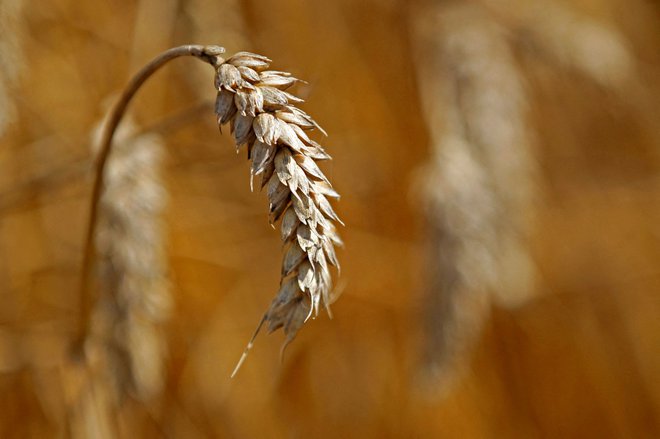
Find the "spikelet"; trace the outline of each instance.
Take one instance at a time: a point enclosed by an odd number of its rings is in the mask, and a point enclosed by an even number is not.
[[[510,306],[523,302],[532,292],[534,269],[527,252],[526,243],[535,191],[536,169],[526,114],[527,98],[523,79],[516,64],[504,31],[487,15],[473,5],[451,4],[420,14],[427,24],[421,37],[420,82],[432,143],[432,159],[423,170],[422,188],[429,238],[427,242],[427,281],[424,303],[425,346],[423,372],[426,378],[432,378],[435,390],[450,384],[480,331],[492,299]]]
[[[189,19],[186,23],[188,27],[186,31],[191,41],[221,41],[225,47],[250,47],[253,34],[247,26],[245,14],[245,8],[241,0],[190,0],[181,5]],[[209,99],[207,87],[197,87],[198,84],[208,81],[208,72],[204,69],[189,69],[183,77],[191,86],[191,90],[201,99],[205,100]]]
[[[333,223],[340,222],[328,199],[340,197],[318,166],[317,161],[331,159],[325,150],[308,136],[309,131],[316,128],[324,132],[313,119],[294,105],[303,101],[286,90],[299,81],[288,73],[268,70],[271,60],[263,56],[245,52],[239,52],[216,66],[215,85],[218,91],[215,109],[219,126],[229,124],[238,150],[244,147],[251,162],[251,186],[255,178],[260,179],[258,186],[267,190],[271,225],[281,218],[281,238],[285,245],[281,274],[280,289],[263,319],[271,332],[282,327],[286,336],[285,346],[292,340],[305,321],[323,306],[327,309],[334,299],[331,293],[332,283],[329,265],[339,267],[334,246],[343,244]]]
[[[130,393],[142,400],[149,400],[158,394],[163,386],[165,345],[161,325],[168,318],[171,305],[161,217],[166,201],[166,194],[160,179],[163,148],[162,140],[154,134],[141,135],[133,139],[127,137],[136,130],[129,123],[125,123],[108,162],[103,182],[104,190],[101,197],[96,242],[101,282],[101,294],[92,319],[91,344],[102,350],[98,355],[105,357],[105,363],[118,396]]]

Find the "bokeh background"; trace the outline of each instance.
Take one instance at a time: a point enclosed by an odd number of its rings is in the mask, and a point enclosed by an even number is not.
[[[652,438],[660,435],[660,6],[641,0],[465,0],[255,1],[222,0],[0,1],[0,437],[279,437]],[[160,51],[184,43],[220,44],[232,53],[245,49],[271,57],[274,69],[290,71],[309,82],[296,88],[305,109],[329,132],[329,138],[316,137],[334,157],[323,167],[342,197],[336,209],[346,223],[338,284],[344,293],[333,307],[333,320],[324,314],[307,323],[280,362],[281,333],[262,334],[237,377],[228,378],[252,332],[277,290],[281,252],[278,234],[268,226],[265,195],[249,191],[249,166],[243,154],[236,156],[230,136],[218,134],[211,106],[215,96],[212,69],[192,59],[175,60],[146,85],[131,108],[131,118],[141,131],[160,136],[166,152],[163,173],[169,200],[165,221],[173,307],[162,336],[167,345],[162,392],[146,400],[127,394],[112,405],[113,429],[94,433],[78,406],[84,363],[70,354],[81,309],[77,292],[93,170],[92,132],[131,74]]]

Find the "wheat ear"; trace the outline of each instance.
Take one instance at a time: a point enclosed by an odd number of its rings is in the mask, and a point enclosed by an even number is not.
[[[333,210],[328,199],[339,197],[315,162],[331,158],[321,146],[309,138],[307,131],[316,128],[322,131],[313,119],[292,104],[303,101],[284,90],[300,81],[285,72],[267,70],[270,60],[263,56],[245,52],[239,52],[225,61],[220,55],[225,52],[223,48],[216,46],[187,45],[167,50],[153,60],[135,75],[112,110],[103,134],[97,165],[82,273],[81,292],[82,316],[79,329],[80,340],[84,340],[89,324],[91,266],[95,256],[93,241],[97,231],[97,222],[103,177],[114,133],[132,98],[146,80],[168,61],[183,56],[191,56],[211,64],[216,70],[215,83],[218,92],[215,109],[220,126],[229,122],[238,148],[245,146],[252,161],[251,178],[261,174],[261,187],[267,186],[271,224],[281,218],[281,238],[286,243],[279,291],[261,321],[267,322],[270,332],[282,327],[286,336],[285,346],[292,340],[305,321],[323,305],[327,309],[334,299],[329,264],[338,267],[334,244],[342,244],[333,222],[341,222]]]
[[[238,149],[245,146],[248,158],[252,160],[251,179],[261,174],[260,188],[267,188],[271,224],[281,218],[281,238],[286,247],[281,272],[281,288],[260,323],[267,323],[270,331],[283,327],[286,337],[284,348],[293,338],[306,320],[317,313],[321,304],[327,308],[334,299],[330,294],[332,287],[329,265],[339,266],[333,245],[342,243],[332,222],[341,222],[327,199],[340,197],[315,162],[331,158],[321,146],[310,138],[306,132],[315,128],[323,131],[310,116],[293,105],[303,101],[285,90],[300,81],[288,73],[267,70],[271,61],[266,57],[246,52],[239,52],[218,66],[215,83],[218,90],[215,109],[219,126],[229,123]],[[252,339],[232,375],[234,376],[252,345]]]
[[[144,134],[127,139],[137,128],[129,121],[123,125],[104,176],[104,190],[101,197],[98,231],[95,236],[102,282],[100,290],[103,293],[94,310],[93,337],[100,337],[106,348],[116,374],[117,387],[122,390],[129,389],[141,399],[148,400],[159,393],[163,386],[165,346],[161,325],[169,317],[170,297],[162,222],[162,214],[168,197],[160,178],[164,145],[161,137],[155,134]]]
[[[524,79],[517,66],[504,30],[474,4],[434,5],[420,14],[424,27],[419,39],[420,51],[419,76],[432,144],[432,156],[425,169],[422,189],[429,237],[427,244],[428,273],[423,315],[424,339],[423,384],[432,382],[441,394],[449,389],[464,365],[486,319],[491,301],[513,307],[533,296],[535,270],[527,249],[537,172],[532,135],[528,128],[527,108],[528,100]]]

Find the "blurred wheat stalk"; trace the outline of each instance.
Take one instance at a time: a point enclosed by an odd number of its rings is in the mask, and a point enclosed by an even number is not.
[[[98,267],[102,291],[95,310],[98,315],[92,320],[95,326],[90,332],[104,338],[109,350],[115,352],[112,360],[114,375],[122,378],[116,387],[129,388],[142,399],[149,399],[161,391],[163,380],[162,360],[164,347],[158,325],[168,318],[171,300],[168,285],[164,235],[162,231],[162,216],[167,194],[160,177],[164,147],[161,137],[153,134],[144,134],[132,140],[127,138],[135,132],[129,121],[118,135],[118,141],[106,169],[104,181],[105,190],[100,199],[100,211],[96,244],[99,262]]]
[[[529,98],[526,80],[516,60],[515,38],[523,38],[542,49],[550,63],[559,63],[575,68],[604,86],[621,89],[631,74],[632,62],[622,37],[612,28],[585,20],[578,20],[575,13],[552,2],[511,2],[505,9],[498,2],[429,2],[414,13],[412,23],[418,48],[417,69],[421,94],[432,144],[431,161],[419,172],[427,231],[430,238],[426,246],[427,278],[423,303],[424,340],[420,375],[425,388],[441,394],[449,389],[459,370],[465,370],[467,355],[480,332],[492,302],[509,307],[521,304],[534,294],[535,269],[527,246],[533,229],[538,173],[534,144],[535,135],[528,116]]]

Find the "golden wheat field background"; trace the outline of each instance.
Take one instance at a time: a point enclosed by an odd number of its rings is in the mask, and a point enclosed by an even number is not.
[[[337,438],[650,438],[660,434],[660,6],[643,0],[358,0],[319,1],[223,0],[0,0],[0,409],[0,437]],[[96,271],[88,310],[78,292],[94,171],[94,131],[133,73],[165,48],[192,43],[222,45],[230,55],[243,50],[269,56],[272,67],[306,80],[289,90],[306,100],[301,105],[330,135],[309,132],[333,158],[319,164],[342,198],[332,204],[347,226],[339,228],[341,273],[332,272],[339,297],[332,307],[332,319],[323,311],[307,321],[280,361],[283,332],[261,333],[237,376],[229,376],[278,289],[282,256],[280,233],[269,226],[266,194],[250,190],[250,163],[235,149],[228,125],[219,134],[212,106],[216,96],[213,69],[191,58],[173,60],[144,85],[131,106],[110,160],[106,191],[117,177],[132,182],[125,190],[137,204],[107,208],[104,213],[143,222],[129,250],[119,234],[97,238],[118,251],[155,251],[146,261],[151,281],[112,313],[99,316],[99,299],[123,274]],[[84,355],[73,348],[84,317],[126,349],[102,341]],[[117,322],[141,307],[139,324],[128,329]],[[122,168],[140,148],[159,151]],[[155,207],[142,217],[142,202]]]

